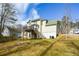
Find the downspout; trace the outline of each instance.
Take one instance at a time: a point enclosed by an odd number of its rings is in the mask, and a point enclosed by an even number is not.
[[[40,18],[40,34],[42,39],[42,34],[41,36],[42,32],[42,20]]]

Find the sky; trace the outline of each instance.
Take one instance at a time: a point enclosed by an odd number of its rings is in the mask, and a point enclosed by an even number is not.
[[[29,20],[33,20],[36,19],[41,18],[49,20],[61,20],[63,16],[68,15],[73,21],[77,19],[79,19],[79,4],[77,3],[30,3],[24,4],[26,3],[22,4],[24,3],[18,3],[20,4],[15,4],[17,9],[19,13],[17,16],[18,18],[18,22],[16,23],[21,23],[22,25],[27,24],[25,23]]]

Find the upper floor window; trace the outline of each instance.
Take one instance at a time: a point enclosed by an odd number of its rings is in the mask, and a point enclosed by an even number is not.
[[[32,29],[38,29],[39,27],[40,26],[36,24],[32,24],[34,25],[31,25]]]

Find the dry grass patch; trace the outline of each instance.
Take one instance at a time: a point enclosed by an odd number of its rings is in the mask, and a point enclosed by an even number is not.
[[[72,44],[72,41],[68,41],[70,40],[66,41],[59,41],[54,44],[51,48],[45,55],[48,56],[78,56],[79,54],[79,49],[75,48],[77,47],[73,45],[75,44]],[[78,45],[79,45],[79,44],[78,43]]]
[[[13,41],[2,43],[0,43],[0,47],[1,45],[0,50],[0,55],[17,56],[38,56],[42,55],[47,56],[75,56],[79,55],[79,38],[78,40],[79,37],[70,36],[60,35],[55,39],[29,39],[19,40]]]
[[[28,49],[27,49],[20,51],[10,54],[8,55],[12,55],[17,56],[17,55],[24,56],[39,56],[48,46],[52,43],[51,40],[41,40],[41,41],[36,43],[33,45]]]
[[[1,43],[0,44],[1,45],[0,50],[0,55],[19,55],[17,56],[22,55],[22,56],[27,55],[39,55],[40,53],[41,52],[50,44],[52,43],[52,40],[44,40],[46,39],[41,40],[35,39],[36,40],[32,39],[34,40],[29,40],[25,39],[27,40],[18,40],[9,42]]]

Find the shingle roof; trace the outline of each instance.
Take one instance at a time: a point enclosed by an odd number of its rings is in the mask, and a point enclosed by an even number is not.
[[[34,19],[36,20],[31,20],[26,23],[29,23],[31,21],[31,22],[35,22],[41,20],[42,21],[46,21],[46,26],[56,25],[57,24],[57,20],[52,20],[40,19]]]
[[[42,18],[38,19],[30,20],[26,23],[28,23],[31,21],[32,22],[41,21],[39,20],[43,21],[46,19],[40,19]]]
[[[55,20],[48,20],[46,24],[46,26],[55,25],[57,24],[57,21]]]

